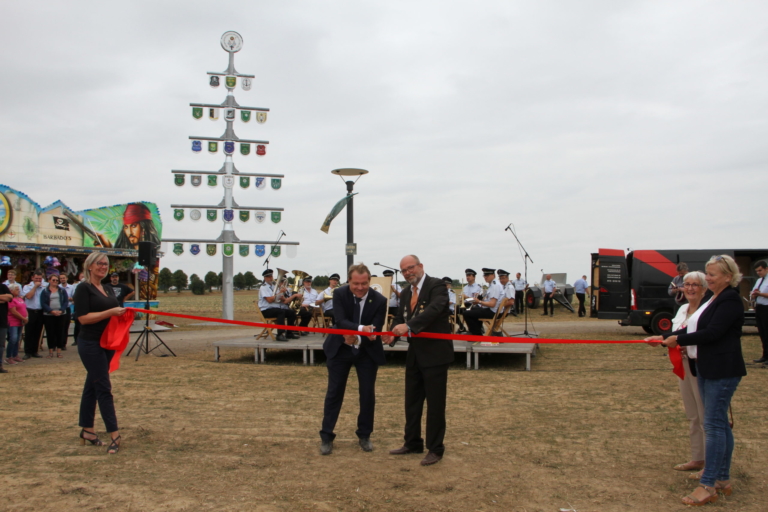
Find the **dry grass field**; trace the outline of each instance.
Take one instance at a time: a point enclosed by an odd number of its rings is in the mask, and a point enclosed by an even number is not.
[[[533,362],[533,371],[525,373],[523,355],[484,356],[482,370],[464,370],[462,353],[449,374],[448,423],[445,458],[434,467],[419,467],[420,455],[390,456],[387,451],[402,445],[404,354],[388,354],[390,363],[380,369],[377,390],[377,420],[373,453],[361,452],[354,437],[357,387],[353,372],[337,430],[334,454],[324,457],[317,452],[326,374],[322,358],[316,366],[302,366],[299,352],[271,351],[267,364],[254,365],[251,350],[222,349],[222,362],[213,362],[212,340],[251,335],[249,328],[187,326],[162,335],[179,357],[123,358],[121,369],[111,375],[124,444],[118,456],[106,456],[104,448],[79,445],[77,419],[80,392],[85,373],[72,347],[61,360],[29,360],[0,376],[3,455],[0,459],[0,511],[201,511],[357,511],[556,511],[567,507],[579,511],[675,511],[687,509],[678,500],[696,484],[670,467],[688,459],[687,427],[675,378],[660,350],[643,345],[545,345]],[[767,370],[751,367],[734,398],[736,449],[733,462],[734,494],[709,509],[764,512],[768,489]],[[644,336],[640,329],[619,329],[612,323],[577,319],[559,311],[554,318],[534,323],[540,335],[569,338],[634,339]],[[163,309],[217,316],[218,296],[160,296]],[[254,292],[237,295],[236,318],[247,319]],[[757,356],[759,340],[751,333],[744,337],[745,358]],[[105,435],[97,414],[97,431]]]

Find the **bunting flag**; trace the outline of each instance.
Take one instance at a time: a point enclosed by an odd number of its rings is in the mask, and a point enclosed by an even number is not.
[[[242,110],[240,111],[241,115],[241,121],[245,123],[249,122],[251,119],[251,112],[247,110]]]
[[[217,217],[217,210],[207,210],[207,220],[212,221],[210,222],[216,221]]]
[[[281,188],[281,179],[279,178],[275,178],[271,179],[271,187],[275,190],[277,190]]]
[[[271,253],[273,257],[279,257],[281,254],[281,247],[278,245],[274,246],[273,245]]]
[[[250,185],[250,177],[245,177],[241,176],[240,179],[240,184],[241,188],[247,189]]]
[[[209,107],[209,119],[212,120],[218,120],[219,116],[219,110],[220,109],[211,107],[210,109]]]
[[[262,211],[257,211],[254,213],[254,217],[257,222],[262,223],[266,218],[266,212]]]
[[[246,156],[250,154],[250,144],[246,143],[241,143],[240,146],[240,153],[244,156]]]
[[[217,245],[215,244],[207,244],[206,247],[206,252],[209,256],[213,256],[216,254],[217,250]]]
[[[192,175],[191,178],[191,183],[193,186],[198,187],[201,185],[202,179],[200,175]]]
[[[266,122],[267,118],[267,113],[265,112],[257,112],[256,117],[256,119],[259,124],[263,124]]]
[[[237,80],[235,76],[226,76],[225,83],[226,87],[230,89],[235,88],[236,86],[236,82]]]
[[[263,257],[265,254],[265,245],[255,245],[255,247],[254,254],[258,257]]]
[[[244,211],[239,211],[239,220],[243,222],[247,222],[249,220],[250,216],[250,211],[246,210],[242,210]]]
[[[175,185],[179,186],[183,186],[185,183],[185,175],[181,174],[175,174],[174,177],[174,181]]]
[[[262,177],[255,177],[254,183],[256,188],[260,190],[263,190],[266,186],[266,178]]]
[[[249,252],[249,246],[247,245],[241,245],[243,244],[239,245],[239,254],[244,257],[248,256]]]
[[[173,253],[179,256],[184,252],[183,245],[183,243],[174,243]]]
[[[196,209],[192,209],[190,212],[190,219],[194,221],[198,221],[201,217],[202,216],[200,210]]]
[[[235,148],[235,143],[230,141],[226,141],[225,143],[224,141],[224,150],[225,154],[231,155],[234,152]]]
[[[179,221],[183,220],[184,216],[184,210],[182,209],[174,209],[174,213],[173,215],[175,220]]]
[[[320,228],[324,233],[328,234],[329,228],[332,221],[344,208],[351,198],[358,193],[354,193],[346,196],[337,202],[332,209],[324,221],[321,228]]]
[[[200,248],[199,244],[191,244],[190,249],[190,253],[195,256],[199,254],[200,252]]]
[[[226,257],[232,257],[234,252],[234,244],[230,243],[226,243],[222,245],[223,253]]]
[[[271,212],[271,219],[273,223],[279,223],[281,220],[281,212],[277,211],[279,212]]]
[[[217,176],[215,175],[208,175],[207,184],[210,187],[216,187],[217,185]]]
[[[192,112],[193,118],[198,120],[202,118],[203,116],[203,108],[201,107],[193,107]]]
[[[210,79],[209,83],[212,88],[216,88],[219,87],[220,83],[220,80],[218,76],[211,76]]]
[[[241,86],[244,91],[250,91],[251,89],[252,83],[252,79],[243,77],[245,78],[241,78]]]
[[[218,142],[210,141],[208,143],[208,151],[212,153],[216,153],[218,150]]]
[[[259,156],[264,156],[266,153],[266,149],[265,145],[257,145],[256,150],[256,154]]]
[[[225,209],[223,213],[223,217],[226,223],[227,222],[231,222],[234,218],[234,210],[230,209]]]
[[[198,153],[202,151],[202,142],[198,140],[193,140],[192,143],[192,151],[194,152],[198,152]]]

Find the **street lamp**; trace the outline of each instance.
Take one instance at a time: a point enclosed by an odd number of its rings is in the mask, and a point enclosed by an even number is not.
[[[347,271],[353,264],[353,257],[357,254],[356,245],[354,244],[353,203],[353,199],[351,196],[346,204],[347,212],[347,243],[346,247],[347,263]],[[354,185],[361,176],[367,174],[369,171],[363,169],[351,168],[342,168],[331,171],[332,174],[337,175],[345,182],[347,190],[347,194],[351,195],[353,191]],[[352,181],[355,176],[357,178]]]

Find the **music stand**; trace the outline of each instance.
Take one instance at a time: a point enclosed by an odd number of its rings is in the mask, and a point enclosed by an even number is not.
[[[527,263],[529,259],[533,263],[534,263],[527,252],[514,231],[510,228],[511,224],[504,229],[511,232],[524,254],[524,268],[526,287],[523,294],[524,308],[524,332],[510,335],[510,337],[519,337],[538,338],[539,334],[529,334],[527,325],[528,321],[529,307],[526,299],[528,290],[527,271]]]
[[[165,344],[163,340],[159,336],[149,325],[149,313],[145,313],[145,325],[143,331],[141,332],[132,346],[125,355],[126,357],[130,355],[131,351],[137,347],[137,351],[135,361],[138,361],[140,355],[143,350],[146,355],[159,348],[161,345],[167,349],[172,356],[176,357],[176,355],[169,346]],[[149,291],[149,268],[152,265],[147,265],[147,278],[145,286],[145,310],[150,312]],[[157,340],[157,344],[151,349],[149,347],[150,333]]]

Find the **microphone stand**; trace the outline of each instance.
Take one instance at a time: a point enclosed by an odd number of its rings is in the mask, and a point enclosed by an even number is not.
[[[276,242],[271,246],[269,254],[266,259],[263,265],[268,267],[269,261],[272,255],[273,250],[278,244],[282,237],[286,235],[281,229],[281,233],[278,238]]]
[[[374,265],[379,266],[381,266],[394,271],[395,273],[395,277],[394,284],[397,286],[399,269],[398,268],[390,267],[386,265],[384,265],[378,262],[375,262]]]
[[[523,303],[524,311],[524,333],[513,334],[512,336],[523,337],[538,337],[538,334],[529,334],[527,325],[528,321],[529,309],[526,299],[528,283],[527,278],[527,263],[529,259],[531,263],[534,263],[530,256],[520,241],[513,229],[511,228],[512,223],[505,228],[505,231],[509,231],[514,237],[517,243],[524,253],[524,269],[526,286],[526,290],[524,290],[523,298],[524,304]]]

